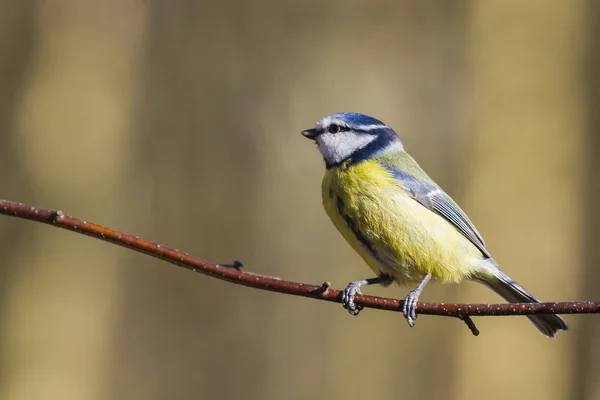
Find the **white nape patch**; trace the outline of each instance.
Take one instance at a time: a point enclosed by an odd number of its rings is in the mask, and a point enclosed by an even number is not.
[[[325,160],[328,164],[337,164],[351,156],[355,152],[363,148],[376,139],[376,136],[352,131],[343,131],[335,134],[324,132],[318,135],[316,139],[319,149]]]
[[[376,129],[380,129],[383,127],[385,127],[385,125],[378,124],[376,125],[361,125],[355,126],[355,129],[359,130],[368,131]]]
[[[395,141],[390,144],[385,148],[381,150],[378,154],[379,155],[388,153],[403,152],[405,151],[402,143],[400,139],[398,138],[399,139]]]

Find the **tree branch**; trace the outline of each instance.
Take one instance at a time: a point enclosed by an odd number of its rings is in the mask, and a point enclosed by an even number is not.
[[[241,270],[242,265],[238,260],[230,265],[210,263],[181,251],[163,246],[134,236],[66,215],[61,211],[44,209],[6,200],[0,200],[0,214],[39,222],[86,235],[140,252],[190,270],[232,283],[269,291],[341,303],[341,291],[330,288],[328,281],[319,286],[283,280],[279,278],[252,273]],[[579,302],[516,303],[490,304],[451,304],[418,302],[416,310],[420,314],[454,317],[464,320],[474,334],[479,334],[469,316],[498,316],[544,314],[575,314],[600,313],[600,301],[583,301]],[[363,307],[397,312],[402,310],[403,301],[375,296],[357,295],[355,299],[356,304]]]

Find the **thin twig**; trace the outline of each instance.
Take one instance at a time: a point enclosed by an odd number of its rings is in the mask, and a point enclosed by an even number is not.
[[[462,320],[463,320],[474,336],[479,336],[480,332],[476,326],[475,326],[474,322],[469,315],[464,315],[460,317],[458,317]]]
[[[5,200],[0,200],[0,214],[40,222],[89,236],[140,252],[196,272],[233,283],[264,290],[334,302],[341,303],[341,292],[330,287],[329,281],[319,285],[306,284],[248,272],[241,270],[242,265],[238,260],[231,265],[210,263],[183,252],[105,227],[66,215],[60,210],[50,210]],[[475,335],[479,333],[470,316],[497,316],[547,314],[579,314],[600,313],[600,301],[581,301],[579,302],[563,302],[495,304],[452,304],[419,302],[416,308],[417,314],[422,314],[455,317],[463,320]],[[403,302],[395,299],[363,295],[356,295],[355,304],[368,308],[392,311],[401,311]]]

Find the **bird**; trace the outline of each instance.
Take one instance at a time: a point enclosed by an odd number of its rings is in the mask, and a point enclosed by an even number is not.
[[[355,304],[354,299],[364,286],[379,284],[386,287],[394,282],[399,285],[414,287],[405,298],[402,312],[412,328],[417,317],[416,306],[423,289],[432,278],[443,283],[459,283],[464,280],[482,283],[510,303],[536,303],[541,302],[502,271],[490,254],[481,235],[469,218],[451,197],[426,174],[412,157],[405,151],[403,143],[394,130],[379,120],[363,114],[352,112],[338,112],[322,118],[315,127],[301,132],[303,136],[315,142],[325,162],[325,172],[322,182],[322,199],[325,210],[334,225],[348,243],[375,273],[375,277],[351,281],[342,292],[342,305],[352,315],[358,315],[362,307]],[[543,335],[554,339],[560,330],[568,330],[567,324],[560,316],[551,313],[526,316]]]

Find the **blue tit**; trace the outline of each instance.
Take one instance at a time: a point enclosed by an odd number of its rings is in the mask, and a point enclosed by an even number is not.
[[[479,232],[464,212],[419,166],[405,150],[402,142],[392,129],[377,119],[357,113],[343,112],[326,116],[314,128],[303,131],[302,135],[316,142],[325,162],[326,170],[322,183],[322,197],[325,210],[335,226],[350,245],[363,259],[374,272],[377,277],[350,282],[343,292],[343,307],[356,316],[362,309],[354,303],[354,298],[362,286],[376,284],[387,286],[394,282],[415,287],[405,299],[403,313],[411,327],[416,319],[416,304],[423,289],[432,277],[444,283],[450,282],[457,283],[465,279],[482,283],[511,303],[533,303],[539,301],[503,272],[492,258]],[[543,335],[554,338],[559,330],[567,330],[567,325],[559,315],[539,315],[527,316]]]

